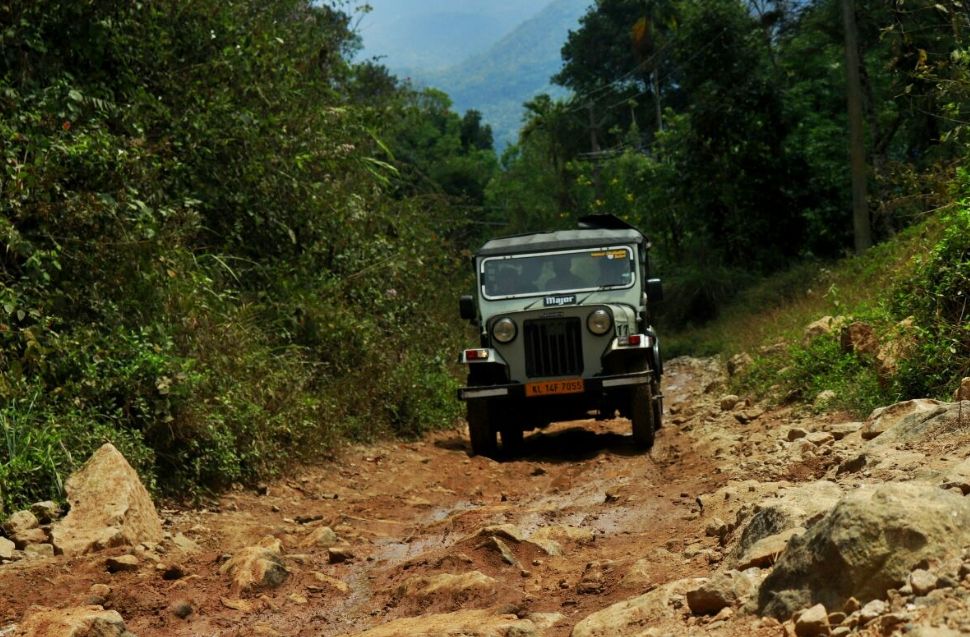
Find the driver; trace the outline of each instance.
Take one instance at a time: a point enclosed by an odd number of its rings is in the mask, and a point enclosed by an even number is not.
[[[572,260],[568,257],[563,258],[559,258],[553,261],[553,269],[554,275],[547,285],[550,290],[567,290],[582,287],[582,282],[571,270]]]

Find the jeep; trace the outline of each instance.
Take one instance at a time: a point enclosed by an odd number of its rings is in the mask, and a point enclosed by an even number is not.
[[[661,281],[650,277],[648,254],[650,243],[640,231],[609,214],[583,217],[576,229],[520,235],[487,241],[473,257],[477,291],[460,299],[460,316],[479,328],[480,346],[462,351],[459,362],[467,366],[467,383],[457,394],[466,404],[472,454],[496,456],[499,435],[504,455],[514,455],[523,442],[524,431],[563,421],[587,418],[612,419],[618,413],[631,421],[633,442],[645,451],[651,448],[662,418],[661,361],[658,337],[652,325],[652,308],[662,297]]]

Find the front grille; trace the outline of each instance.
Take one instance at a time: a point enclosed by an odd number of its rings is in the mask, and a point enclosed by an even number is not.
[[[528,320],[524,324],[524,336],[526,371],[527,376],[531,378],[581,375],[583,371],[582,336],[580,318]]]

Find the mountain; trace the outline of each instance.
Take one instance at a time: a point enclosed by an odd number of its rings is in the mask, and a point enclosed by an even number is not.
[[[591,0],[554,0],[533,17],[525,21],[485,51],[472,55],[457,65],[438,73],[415,73],[414,79],[418,82],[440,88],[450,95],[458,112],[473,108],[482,112],[486,122],[492,125],[495,136],[496,146],[500,149],[515,141],[522,123],[523,103],[542,91],[557,95],[565,94],[563,89],[550,85],[550,77],[561,69],[560,52],[570,29],[577,28],[579,19],[585,12]]]
[[[434,72],[439,72],[472,55],[482,52],[516,27],[542,10],[550,0],[408,0],[368,0],[372,10],[361,17],[358,29],[364,44],[363,57],[377,57],[392,71],[402,77],[414,74],[422,77]]]

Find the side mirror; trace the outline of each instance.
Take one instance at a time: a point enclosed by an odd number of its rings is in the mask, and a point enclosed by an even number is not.
[[[663,300],[663,289],[661,280],[656,278],[647,279],[647,293],[649,301],[655,303]]]
[[[476,310],[473,296],[469,295],[462,295],[459,300],[459,308],[460,318],[467,321],[474,321],[476,318]]]

